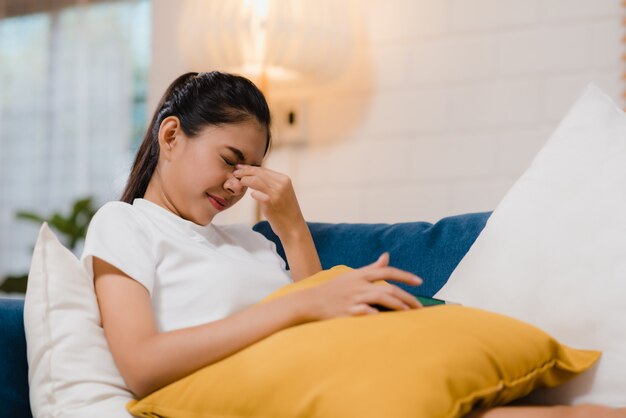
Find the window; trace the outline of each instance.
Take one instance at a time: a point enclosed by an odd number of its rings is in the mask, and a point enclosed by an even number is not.
[[[37,232],[37,226],[15,219],[16,210],[27,210],[48,215],[54,211],[68,211],[74,200],[92,195],[98,203],[119,197],[133,153],[141,139],[146,123],[147,77],[150,58],[150,4],[148,0],[107,1],[81,0],[70,1],[28,2],[9,0],[5,9],[6,17],[0,20],[0,278],[8,274],[22,274],[28,270],[32,248]],[[19,13],[19,7],[27,8],[29,4],[36,9]],[[41,3],[48,4],[48,10],[42,10]]]

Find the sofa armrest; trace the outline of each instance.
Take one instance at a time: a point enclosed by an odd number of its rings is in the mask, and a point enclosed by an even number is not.
[[[23,312],[24,300],[0,297],[0,403],[2,411],[2,416],[18,418],[32,418],[29,401],[28,376],[28,368],[26,354],[26,343],[24,331]]]

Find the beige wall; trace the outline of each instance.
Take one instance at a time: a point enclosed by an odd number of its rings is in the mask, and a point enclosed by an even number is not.
[[[179,16],[184,0],[179,1],[163,0],[152,0],[152,62],[150,72],[150,81],[148,103],[149,109],[154,110],[161,96],[170,82],[174,80],[177,76],[186,71],[191,71],[185,65],[178,46],[177,34],[179,21]]]
[[[391,222],[425,220],[434,221],[444,216],[474,211],[492,210],[538,151],[586,83],[594,81],[622,105],[621,57],[623,53],[620,2],[611,0],[364,0],[358,2],[365,31],[354,51],[351,68],[335,83],[297,92],[273,90],[274,100],[307,100],[311,145],[305,149],[275,151],[267,165],[288,172],[294,181],[305,216],[308,220],[338,222]],[[177,51],[176,35],[180,2],[153,0],[154,37],[150,103],[154,106],[164,88],[177,75],[187,69]],[[247,201],[217,221],[250,221],[251,204]]]

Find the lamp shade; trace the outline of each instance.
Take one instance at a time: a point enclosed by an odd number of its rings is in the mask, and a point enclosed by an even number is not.
[[[241,73],[252,78],[266,78],[273,81],[306,79],[318,81],[334,79],[347,66],[355,40],[355,29],[354,6],[350,0],[187,0],[181,15],[179,38],[180,46],[184,58],[189,66],[198,71],[205,71],[217,69]]]

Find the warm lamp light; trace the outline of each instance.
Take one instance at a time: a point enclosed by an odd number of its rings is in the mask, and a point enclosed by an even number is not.
[[[256,81],[266,91],[267,81],[311,81],[315,82],[331,80],[340,74],[348,64],[354,42],[354,12],[351,0],[187,0],[181,16],[179,39],[183,56],[191,67],[200,71],[219,69],[242,74]]]

